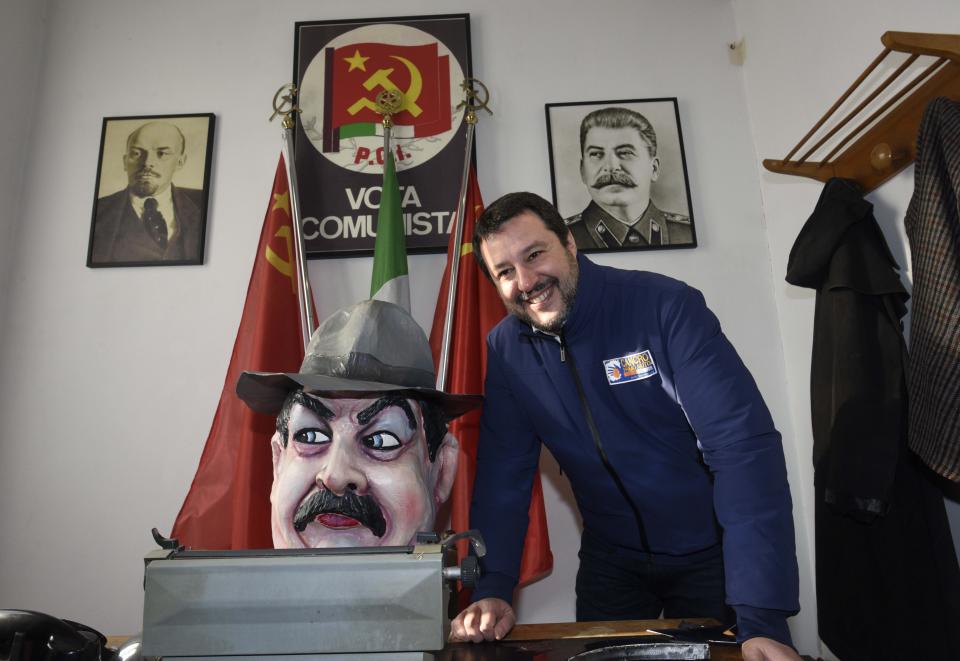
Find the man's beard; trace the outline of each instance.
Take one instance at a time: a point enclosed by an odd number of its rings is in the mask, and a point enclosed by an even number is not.
[[[313,494],[297,508],[293,518],[294,528],[300,533],[320,515],[330,513],[346,516],[354,519],[366,527],[377,537],[381,537],[385,534],[386,524],[381,509],[374,499],[368,495],[359,496],[352,491],[348,490],[340,497],[327,489],[321,489]]]
[[[161,176],[151,170],[139,170],[134,175],[130,183],[130,188],[135,195],[142,197],[150,196],[159,191]]]
[[[627,173],[616,171],[615,172],[602,174],[595,179],[591,186],[593,189],[600,189],[610,185],[617,185],[627,187],[636,187],[636,182]]]
[[[567,274],[561,278],[548,277],[539,282],[528,292],[519,294],[512,300],[504,300],[505,304],[509,312],[527,324],[544,332],[555,334],[559,332],[567,319],[572,308],[577,292],[579,270],[576,256],[572,255],[568,251],[567,258],[569,269]],[[527,311],[524,302],[536,296],[550,285],[555,285],[563,306],[552,320],[542,325],[533,319]]]

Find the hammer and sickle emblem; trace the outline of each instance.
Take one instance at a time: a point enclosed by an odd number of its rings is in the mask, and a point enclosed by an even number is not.
[[[273,236],[285,239],[287,251],[287,259],[285,260],[279,255],[267,244],[265,251],[265,257],[268,262],[283,275],[290,279],[293,292],[296,293],[296,284],[293,275],[294,274],[293,263],[292,229],[288,226],[282,226]]]
[[[390,57],[402,63],[407,69],[410,75],[410,86],[406,91],[402,91],[403,104],[399,111],[407,110],[413,117],[417,117],[424,111],[416,102],[422,92],[423,84],[422,76],[418,68],[408,59],[398,55],[391,55]],[[399,91],[398,86],[390,79],[390,75],[394,72],[393,68],[379,69],[364,81],[363,87],[370,92],[378,87],[389,91]],[[376,104],[368,98],[362,97],[346,109],[350,115],[354,115],[366,108],[377,111]]]

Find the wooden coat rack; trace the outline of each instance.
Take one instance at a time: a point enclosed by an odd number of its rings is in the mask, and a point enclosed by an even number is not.
[[[762,164],[769,170],[778,173],[808,177],[824,182],[835,176],[858,181],[865,193],[873,190],[913,162],[916,156],[915,142],[923,112],[931,99],[941,96],[960,100],[960,35],[952,35],[900,32],[886,32],[881,38],[884,49],[783,160],[764,159]],[[891,52],[907,53],[911,56],[888,76],[853,109],[795,160],[791,160],[836,111]],[[809,157],[855,119],[859,119],[871,102],[875,99],[908,69],[921,55],[932,56],[937,58],[878,108],[863,119],[833,147],[821,161],[809,161]]]

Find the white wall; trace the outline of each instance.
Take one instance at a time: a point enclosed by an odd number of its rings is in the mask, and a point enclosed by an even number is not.
[[[952,0],[928,0],[908,4],[894,0],[843,2],[816,0],[801,3],[769,2],[762,0],[734,0],[733,5],[740,34],[746,41],[745,83],[757,158],[782,158],[882,50],[880,36],[887,30],[958,33],[960,5]],[[774,278],[773,283],[783,345],[789,402],[796,421],[798,445],[802,460],[799,469],[805,485],[812,485],[812,436],[809,413],[809,383],[814,303],[814,291],[789,285],[784,280],[788,255],[797,234],[812,211],[823,186],[812,180],[762,171],[760,181]],[[899,264],[904,285],[911,290],[909,250],[902,221],[913,189],[912,166],[867,196],[874,205],[874,213]],[[955,500],[946,501],[956,545],[960,551],[960,504]],[[813,531],[812,501],[804,527]]]
[[[0,170],[0,339],[4,335],[3,322],[13,255],[16,249],[16,230],[20,214],[24,167],[34,116],[41,64],[44,52],[46,0],[3,0],[0,25],[0,77],[5,91],[0,97]]]
[[[514,189],[550,194],[543,107],[547,102],[676,96],[679,101],[700,248],[693,250],[616,254],[597,259],[607,264],[660,271],[700,287],[753,372],[782,431],[795,503],[803,612],[793,622],[795,639],[802,651],[816,651],[810,527],[809,431],[801,401],[805,382],[794,329],[786,375],[778,311],[796,327],[808,323],[810,308],[788,315],[780,262],[770,262],[790,239],[768,239],[761,203],[761,183],[741,69],[728,61],[727,46],[738,34],[730,3],[631,1],[409,1],[399,13],[394,2],[366,0],[344,9],[341,3],[228,1],[137,3],[120,0],[52,1],[35,132],[26,163],[18,247],[11,257],[14,270],[0,355],[0,607],[36,608],[83,621],[110,633],[131,633],[140,629],[142,554],[151,547],[150,526],[168,530],[190,483],[210,424],[230,354],[279,148],[278,128],[265,122],[274,90],[290,76],[294,20],[469,11],[476,73],[491,88],[495,117],[481,119],[477,145],[481,188],[487,201]],[[89,270],[84,266],[101,118],[107,115],[168,113],[211,112],[218,114],[206,265],[192,267]],[[572,620],[578,528],[566,487],[548,457],[547,498],[556,567],[554,575],[524,591],[518,604],[521,621]],[[310,269],[321,317],[366,295],[370,260],[312,261]],[[411,257],[415,317],[429,328],[443,256]],[[772,127],[759,135],[779,149],[796,131]],[[746,10],[771,23],[765,4],[738,5],[742,27]],[[815,35],[821,26],[811,13],[806,31]]]

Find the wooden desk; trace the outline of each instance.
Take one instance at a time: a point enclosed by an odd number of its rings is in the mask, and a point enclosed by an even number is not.
[[[449,644],[435,657],[440,661],[567,661],[571,656],[603,644],[624,644],[644,642],[644,637],[654,640],[648,629],[677,628],[683,620],[676,619],[543,624],[521,624],[516,626],[504,640],[494,643],[467,643]],[[711,661],[741,661],[740,647],[735,645],[711,644]],[[701,624],[713,624],[711,620],[690,619],[685,622]]]
[[[436,654],[436,661],[564,661],[605,639],[608,644],[626,644],[632,642],[643,642],[643,636],[653,640],[647,629],[677,628],[684,620],[676,619],[572,623],[522,624],[516,626],[504,640],[494,643],[452,643]],[[711,645],[711,661],[742,661],[739,646],[727,645]],[[108,636],[108,646],[116,648],[130,636]],[[712,620],[690,619],[684,621],[699,624],[713,624]]]

